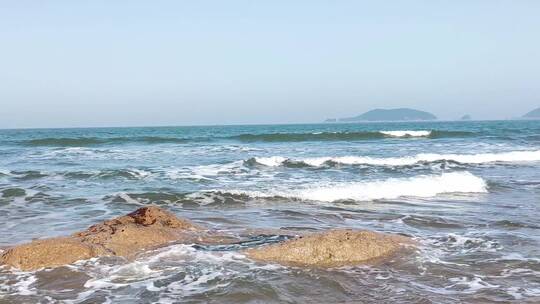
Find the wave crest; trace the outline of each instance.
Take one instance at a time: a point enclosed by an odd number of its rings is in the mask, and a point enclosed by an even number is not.
[[[419,154],[415,156],[395,157],[381,158],[362,156],[323,157],[307,158],[295,160],[279,156],[252,158],[255,162],[262,165],[274,167],[279,166],[287,166],[291,163],[297,164],[302,163],[307,166],[318,167],[328,164],[359,165],[394,166],[407,166],[419,163],[431,163],[443,161],[448,161],[465,164],[477,164],[503,162],[525,162],[540,161],[540,150],[534,151],[516,151],[496,153],[462,154],[441,154],[429,153]]]
[[[296,190],[272,191],[265,192],[255,191],[244,191],[238,190],[226,192],[234,194],[242,194],[254,197],[264,198],[275,197],[282,197],[318,201],[329,202],[345,200],[366,201],[381,199],[395,199],[401,197],[433,197],[440,194],[449,193],[485,193],[489,190],[487,184],[483,179],[468,172],[455,172],[451,173],[444,173],[440,175],[429,175],[406,178],[392,178],[384,180],[376,181],[352,183],[344,183],[333,186],[315,187]]]
[[[439,131],[435,130],[431,131],[423,130],[416,131],[408,130],[398,130],[394,131],[373,131],[351,132],[323,132],[301,133],[278,133],[256,134],[245,134],[228,137],[231,139],[247,142],[290,142],[313,141],[350,141],[365,140],[382,139],[390,137],[408,138],[413,137],[438,138],[451,137],[465,137],[473,135],[475,134],[471,132],[459,131]]]
[[[127,144],[131,143],[144,144],[177,144],[193,142],[209,142],[217,140],[230,140],[244,142],[291,142],[314,141],[350,141],[369,140],[391,138],[405,138],[416,137],[433,138],[456,137],[465,137],[475,134],[471,132],[441,130],[441,131],[434,130],[430,131],[424,130],[397,130],[393,131],[357,131],[325,132],[295,133],[268,133],[252,134],[250,133],[219,137],[188,137],[163,136],[105,137],[50,137],[27,139],[15,142],[23,146],[38,147],[45,146],[68,147],[83,147],[116,144]]]
[[[381,131],[379,132],[383,134],[392,137],[426,137],[430,135],[432,131],[420,130],[421,131],[404,130],[400,130],[398,131]]]

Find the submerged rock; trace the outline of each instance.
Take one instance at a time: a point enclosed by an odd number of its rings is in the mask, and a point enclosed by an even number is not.
[[[369,231],[347,230],[333,230],[326,232],[312,234],[292,240],[286,241],[282,243],[246,250],[245,253],[250,258],[261,261],[278,263],[288,265],[330,267],[335,267],[360,264],[377,260],[388,257],[399,251],[404,245],[412,243],[410,239],[406,237],[386,234]]]
[[[158,247],[173,241],[189,243],[196,242],[218,242],[220,238],[214,238],[204,230],[186,220],[180,219],[173,214],[156,207],[144,207],[126,215],[92,226],[84,231],[76,233],[68,237],[53,238],[33,241],[29,243],[12,247],[5,250],[0,257],[0,263],[24,270],[31,270],[46,267],[53,267],[68,264],[80,260],[100,256],[118,256],[129,257],[142,250]]]

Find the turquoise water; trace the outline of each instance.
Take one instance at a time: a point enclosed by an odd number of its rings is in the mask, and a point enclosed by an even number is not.
[[[383,265],[328,270],[288,268],[252,262],[233,249],[216,251],[177,244],[163,249],[156,255],[143,256],[135,261],[97,259],[53,270],[24,273],[0,268],[0,302],[66,301],[75,303],[114,302],[307,302],[388,301],[449,303],[462,302],[540,302],[540,121],[472,121],[348,124],[118,128],[0,130],[0,211],[5,218],[0,223],[0,246],[30,241],[32,238],[65,235],[146,204],[157,204],[202,225],[240,237],[247,229],[284,229],[292,231],[310,231],[341,227],[349,227],[404,234],[415,238],[421,246],[416,254],[399,257]]]

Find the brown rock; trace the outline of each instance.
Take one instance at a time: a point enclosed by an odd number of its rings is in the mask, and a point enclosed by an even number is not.
[[[270,262],[274,262],[287,265],[307,266],[330,267],[335,267],[360,264],[374,261],[390,256],[400,250],[404,244],[412,244],[411,240],[406,237],[367,231],[343,230],[332,230],[327,232],[313,234],[276,244],[247,250],[244,253],[249,257],[256,260]]]
[[[0,257],[0,264],[6,264],[24,270],[31,270],[46,267],[53,267],[72,263],[78,260],[99,256],[108,255],[130,257],[141,250],[158,247],[174,241],[187,243],[208,241],[213,238],[210,234],[186,220],[180,219],[168,212],[156,207],[143,207],[132,213],[94,225],[84,231],[76,233],[69,237],[54,238],[35,241],[6,249]]]
[[[120,256],[130,258],[140,251],[166,245],[172,242],[179,243],[218,244],[228,243],[235,240],[224,235],[214,234],[157,207],[144,207],[126,215],[91,226],[87,230],[73,234],[72,236],[37,240],[0,251],[0,263],[24,270],[33,270],[45,267],[54,267],[72,263],[79,260],[102,256]],[[312,234],[278,244],[270,245],[244,251],[246,255],[256,260],[303,266],[317,266],[326,267],[350,265],[367,262],[377,259],[387,257],[401,249],[403,244],[411,244],[410,238],[367,231],[341,230],[333,230],[328,232]]]
[[[7,249],[0,258],[0,264],[6,264],[24,270],[28,270],[40,268],[45,266],[52,267],[68,264],[78,260],[88,259],[97,255],[97,252],[91,247],[81,243],[79,240],[69,237],[63,237],[61,238],[54,238],[34,241],[30,243],[17,246]]]
[[[73,237],[78,238],[85,244],[102,247],[108,255],[115,255],[129,257],[141,250],[159,246],[174,241],[195,242],[199,240],[199,234],[203,230],[186,220],[177,218],[176,216],[157,207],[143,207],[125,216],[123,216],[94,225],[85,231],[74,234]]]

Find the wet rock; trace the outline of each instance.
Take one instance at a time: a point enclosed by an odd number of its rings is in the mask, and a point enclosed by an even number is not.
[[[77,239],[69,237],[63,237],[61,238],[54,238],[34,241],[30,243],[17,246],[7,249],[0,258],[0,264],[6,264],[24,270],[29,270],[44,267],[53,267],[68,264],[78,260],[87,259],[99,255],[93,248],[82,243]]]
[[[327,232],[311,234],[277,244],[250,249],[243,251],[247,256],[256,260],[268,262],[273,262],[286,265],[326,267],[335,267],[368,263],[389,257],[401,250],[407,244],[412,244],[411,240],[406,237],[386,234],[369,231],[347,230],[332,230]]]
[[[143,207],[134,212],[92,226],[85,230],[66,237],[53,238],[33,241],[29,243],[7,248],[0,252],[0,263],[24,270],[33,270],[48,267],[55,267],[94,257],[105,256],[116,256],[131,258],[142,251],[174,243],[197,244],[200,248],[210,250],[237,250],[247,246],[259,246],[255,248],[242,251],[248,256],[256,260],[292,265],[329,267],[359,264],[390,256],[400,250],[403,244],[411,244],[410,238],[367,231],[343,230],[333,230],[321,233],[307,234],[297,238],[287,233],[263,235],[260,230],[254,237],[255,231],[246,231],[252,236],[241,242],[236,238],[206,230],[157,207]],[[265,246],[260,246],[265,243],[277,243]]]
[[[69,237],[54,238],[35,241],[6,249],[0,257],[0,264],[6,264],[24,270],[31,270],[46,267],[53,267],[68,264],[80,260],[104,255],[130,257],[142,250],[165,245],[171,242],[182,242],[186,243],[201,242],[219,242],[219,237],[214,237],[201,228],[168,212],[156,207],[143,207],[132,213],[94,225],[84,231],[76,233]]]
[[[141,250],[159,246],[172,241],[188,241],[193,242],[197,241],[197,232],[203,230],[186,220],[178,218],[174,215],[157,207],[143,207],[125,216],[123,216],[92,226],[85,231],[74,234],[73,237],[80,239],[82,243],[94,247],[98,247],[107,255],[115,255],[129,257]]]

